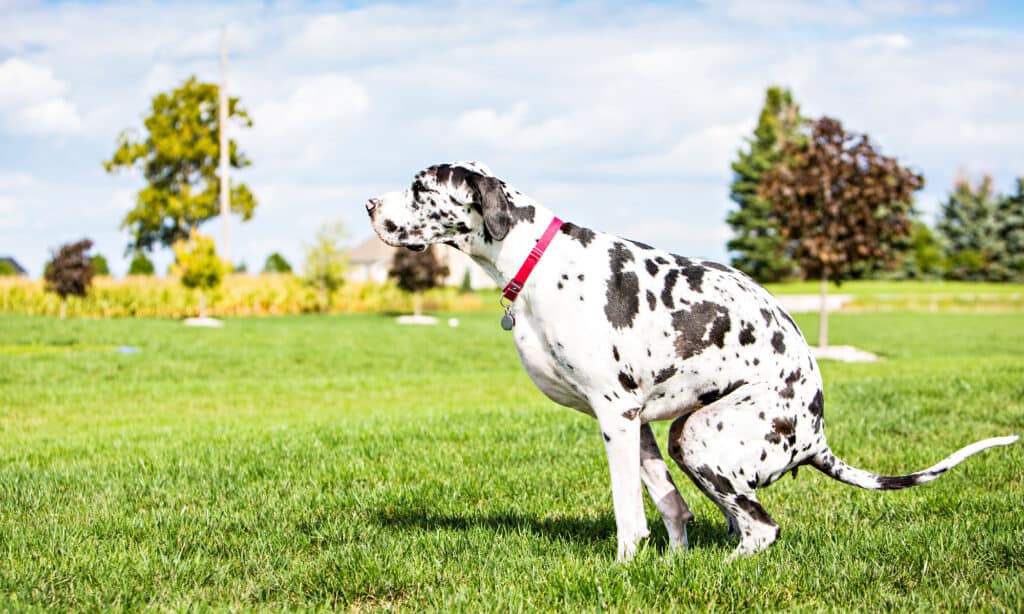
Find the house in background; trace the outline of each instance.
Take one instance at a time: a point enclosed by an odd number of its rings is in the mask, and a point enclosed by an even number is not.
[[[353,282],[373,282],[382,283],[386,280],[396,248],[386,245],[375,234],[349,251],[349,270],[346,277]],[[470,285],[473,289],[494,288],[496,284],[469,256],[453,248],[440,244],[435,247],[438,257],[449,267],[449,274],[444,283],[448,286],[461,286],[468,270]]]
[[[5,269],[13,269],[16,275],[21,276],[27,276],[27,270],[22,267],[13,257],[4,256],[0,256],[0,270]]]

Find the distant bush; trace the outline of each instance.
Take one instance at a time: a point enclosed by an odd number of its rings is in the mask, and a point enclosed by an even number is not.
[[[110,275],[109,265],[107,259],[101,254],[96,254],[91,256],[90,260],[92,264],[95,275]]]
[[[266,260],[262,272],[265,273],[289,273],[293,270],[291,265],[279,252],[274,252],[269,255]]]
[[[0,277],[7,276],[17,276],[18,272],[13,265],[13,264],[5,260],[0,262]]]
[[[139,251],[135,253],[129,267],[128,275],[153,275],[155,271],[154,263],[146,256],[144,252]]]
[[[194,314],[199,306],[197,293],[187,290],[174,278],[131,275],[122,280],[105,277],[95,279],[87,297],[69,296],[66,303],[68,315],[78,317],[186,317]],[[259,316],[321,312],[323,305],[318,289],[305,284],[293,274],[270,274],[256,275],[240,274],[226,277],[220,287],[209,294],[207,314],[214,317],[233,316]],[[413,298],[393,284],[366,284],[348,283],[332,292],[329,311],[333,313],[406,313],[412,310]],[[57,315],[60,311],[60,299],[55,295],[44,292],[42,281],[18,277],[0,277],[0,314]],[[423,293],[423,308],[428,311],[474,311],[492,305],[478,294],[460,294],[456,288],[438,288]]]

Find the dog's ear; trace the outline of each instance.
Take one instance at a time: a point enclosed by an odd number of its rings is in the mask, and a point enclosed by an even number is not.
[[[507,199],[501,183],[497,178],[483,175],[472,171],[467,178],[467,182],[477,199],[480,206],[486,232],[495,240],[503,240],[508,233],[511,221],[510,214],[510,205]]]

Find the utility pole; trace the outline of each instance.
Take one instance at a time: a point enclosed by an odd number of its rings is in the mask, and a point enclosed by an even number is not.
[[[229,142],[227,133],[228,115],[227,74],[227,52],[226,37],[226,25],[222,30],[220,55],[221,69],[221,81],[219,89],[219,130],[220,194],[220,206],[222,222],[222,257],[230,263],[230,236],[229,231],[230,197],[230,183],[228,174],[229,162]]]

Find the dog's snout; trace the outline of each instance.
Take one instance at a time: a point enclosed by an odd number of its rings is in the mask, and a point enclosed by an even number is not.
[[[381,203],[378,199],[374,198],[369,198],[365,205],[368,214],[372,214],[380,205]]]

